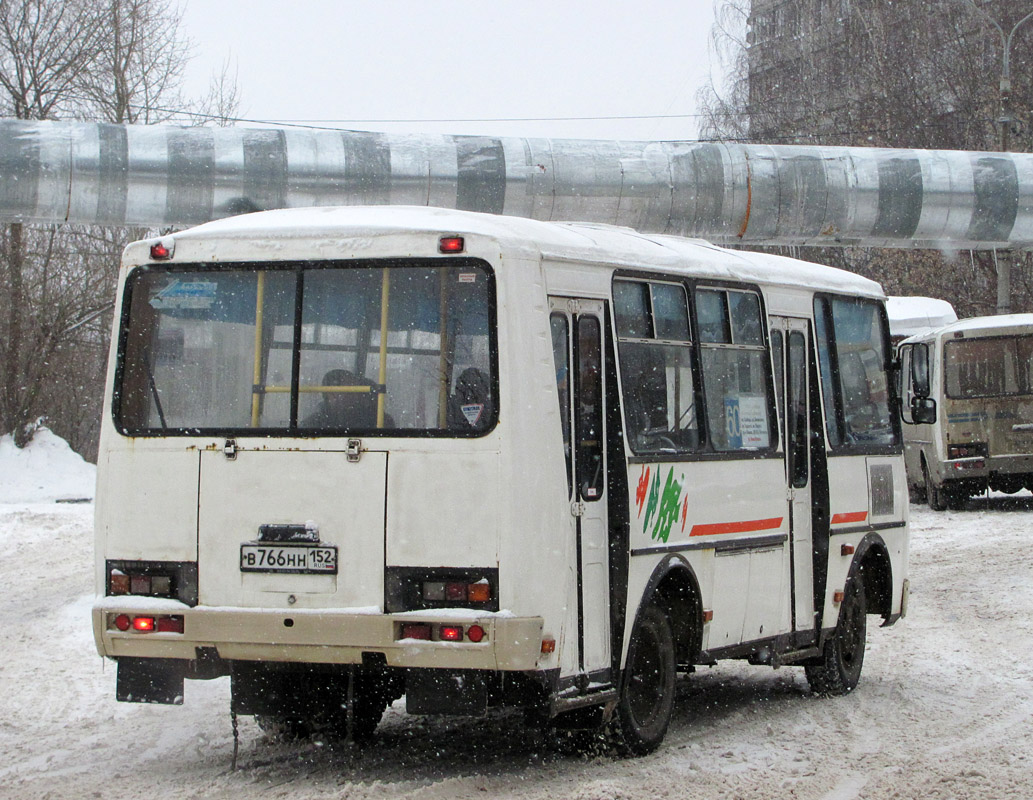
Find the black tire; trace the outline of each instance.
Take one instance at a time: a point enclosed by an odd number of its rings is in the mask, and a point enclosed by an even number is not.
[[[824,696],[835,696],[848,694],[857,686],[862,670],[865,649],[867,604],[863,583],[856,577],[847,581],[835,631],[826,641],[822,656],[805,666],[806,677],[813,692]]]
[[[660,745],[667,731],[673,713],[676,672],[674,641],[668,616],[658,606],[650,605],[643,609],[631,639],[627,663],[623,674],[620,696],[611,726],[611,732],[615,748],[623,755],[641,756],[650,753]]]
[[[929,505],[932,510],[941,511],[946,510],[948,506],[948,502],[946,494],[943,489],[935,484],[930,474],[927,466],[923,463],[923,473],[925,481],[926,498]]]
[[[908,485],[909,499],[910,502],[916,504],[923,504],[927,502],[927,496],[924,482],[919,486]]]

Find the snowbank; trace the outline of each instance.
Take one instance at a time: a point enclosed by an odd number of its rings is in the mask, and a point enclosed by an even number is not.
[[[16,448],[10,434],[0,437],[0,504],[24,504],[53,502],[60,500],[93,499],[96,468],[72,450],[66,442],[46,428],[40,428],[28,446],[23,449]]]

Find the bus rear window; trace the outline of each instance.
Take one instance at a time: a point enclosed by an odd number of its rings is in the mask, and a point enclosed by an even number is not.
[[[483,263],[464,260],[433,263],[280,265],[272,266],[235,265],[213,269],[140,268],[131,276],[127,291],[115,401],[116,422],[124,433],[151,435],[261,432],[265,435],[353,435],[389,431],[399,435],[480,435],[494,427],[495,404],[493,276]]]

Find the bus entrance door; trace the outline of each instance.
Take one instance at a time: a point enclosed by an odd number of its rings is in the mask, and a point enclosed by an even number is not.
[[[604,432],[606,386],[604,379],[602,335],[604,306],[601,301],[551,297],[551,325],[568,472],[568,487],[575,527],[578,569],[577,612],[578,665],[581,673],[601,681],[609,680],[610,652],[610,615],[606,481],[606,458]]]
[[[792,566],[791,571],[793,629],[797,631],[813,631],[815,627],[815,609],[813,583],[813,540],[811,503],[812,497],[810,451],[809,365],[808,324],[805,319],[777,318],[773,321],[772,336],[773,352],[778,380],[779,404],[782,411],[782,425],[790,514]]]

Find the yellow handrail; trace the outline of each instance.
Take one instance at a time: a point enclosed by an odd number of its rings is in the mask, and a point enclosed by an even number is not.
[[[385,267],[382,271],[381,324],[380,331],[379,374],[378,382],[381,389],[378,395],[377,404],[377,429],[384,426],[386,400],[387,349],[389,298],[389,270]]]
[[[448,318],[447,287],[446,278],[448,273],[447,269],[440,269],[439,274],[439,290],[440,294],[439,313],[440,324],[439,335],[439,402],[438,427],[444,429],[447,424],[447,406],[449,386],[447,382],[448,364],[448,355],[446,340]]]
[[[256,309],[254,343],[254,355],[251,422],[251,427],[257,427],[259,422],[261,399],[263,392],[260,388],[262,355],[261,349],[262,339],[265,280],[265,272],[260,270],[257,274]]]

